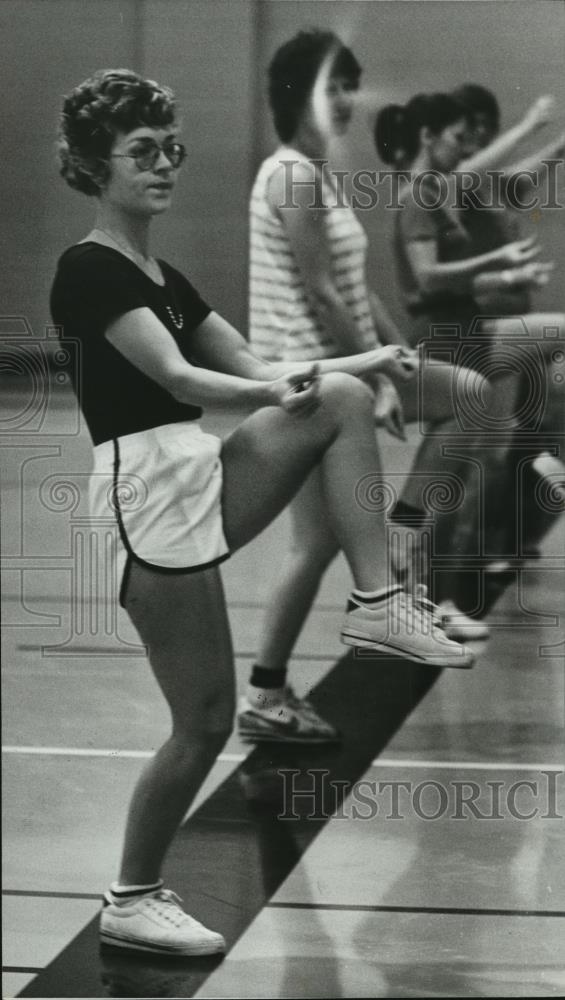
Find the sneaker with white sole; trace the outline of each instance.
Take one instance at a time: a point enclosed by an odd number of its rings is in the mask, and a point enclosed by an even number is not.
[[[242,739],[252,742],[272,742],[318,744],[340,741],[341,737],[337,729],[320,716],[308,698],[298,698],[289,686],[284,691],[284,698],[273,703],[260,706],[255,705],[245,696],[240,699],[237,718],[239,735]]]
[[[442,619],[442,627],[446,635],[452,640],[475,640],[488,638],[490,634],[489,626],[484,621],[473,619],[458,608],[452,600],[444,600],[437,606]]]
[[[389,656],[396,656],[426,665],[467,669],[473,665],[474,655],[471,650],[450,639],[436,622],[434,613],[422,606],[421,601],[408,594],[399,587],[384,599],[365,604],[351,596],[341,632],[342,643],[360,648],[367,648]]]
[[[127,901],[116,902],[111,892],[105,893],[103,909],[100,916],[100,937],[102,943],[111,946],[161,954],[191,956],[225,952],[226,944],[221,934],[208,929],[185,912],[180,905],[181,899],[173,891],[162,888]]]

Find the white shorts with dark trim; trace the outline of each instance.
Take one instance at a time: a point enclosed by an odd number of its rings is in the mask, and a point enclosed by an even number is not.
[[[203,431],[197,420],[165,425],[105,442],[94,447],[94,463],[89,495],[91,517],[98,519],[114,519],[117,529],[113,555],[122,605],[131,561],[166,574],[197,572],[217,564],[230,557],[229,549],[223,532],[221,499],[222,487],[221,439]]]

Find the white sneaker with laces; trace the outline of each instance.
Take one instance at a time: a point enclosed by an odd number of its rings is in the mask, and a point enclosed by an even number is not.
[[[100,937],[102,943],[118,947],[163,954],[186,955],[204,955],[224,952],[226,947],[225,941],[221,934],[208,929],[185,912],[180,905],[181,900],[176,893],[162,888],[135,898],[130,901],[116,902],[111,892],[105,893],[104,898],[105,903],[100,918]]]
[[[421,599],[414,598],[399,587],[385,599],[371,603],[364,604],[352,597],[349,602],[341,634],[344,644],[364,648],[369,648],[389,656],[396,656],[426,665],[442,667],[471,668],[475,656],[469,649],[450,639],[436,622],[431,611],[422,606]]]
[[[446,635],[452,640],[465,640],[486,639],[490,634],[489,626],[484,621],[473,619],[458,608],[452,600],[444,600],[437,606],[442,619],[442,627]]]

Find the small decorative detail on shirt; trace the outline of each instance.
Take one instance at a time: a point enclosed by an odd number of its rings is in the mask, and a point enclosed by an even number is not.
[[[184,320],[183,315],[180,311],[178,314],[173,310],[171,306],[166,305],[166,310],[169,316],[175,327],[179,330],[183,329]]]

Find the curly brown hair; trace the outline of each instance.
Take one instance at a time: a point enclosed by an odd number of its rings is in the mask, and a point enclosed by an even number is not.
[[[118,132],[128,132],[141,126],[160,128],[173,124],[176,119],[176,101],[171,90],[126,69],[110,69],[99,71],[75,88],[64,100],[59,126],[58,147],[61,174],[71,187],[89,196],[98,196],[109,174],[109,155]]]

